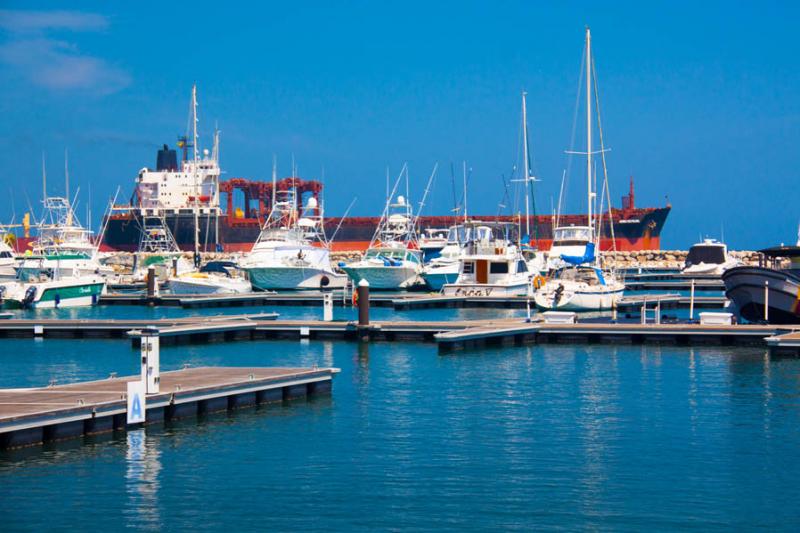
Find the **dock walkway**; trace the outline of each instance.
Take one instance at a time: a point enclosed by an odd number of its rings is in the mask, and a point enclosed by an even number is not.
[[[127,382],[140,380],[140,376],[125,377],[39,388],[21,389],[0,389],[0,448],[14,448],[111,431],[126,429]],[[252,368],[224,367],[204,368],[200,367],[160,373],[161,392],[146,396],[146,425],[208,413],[307,396],[331,391],[332,377],[339,370],[332,368]]]

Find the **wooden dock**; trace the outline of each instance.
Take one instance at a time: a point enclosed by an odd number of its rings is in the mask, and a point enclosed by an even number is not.
[[[0,320],[0,338],[34,337],[83,339],[90,338],[130,338],[129,332],[145,329],[156,329],[164,332],[164,343],[178,342],[177,337],[193,339],[199,342],[206,342],[210,340],[223,340],[236,337],[239,332],[252,329],[257,325],[276,320],[278,316],[276,313],[258,313],[260,314],[242,315],[201,316],[163,319],[12,319]]]
[[[769,346],[771,338],[780,336],[797,340],[797,349],[800,353],[800,326],[752,325],[738,325],[718,326],[682,323],[676,324],[604,323],[548,324],[542,322],[520,323],[509,323],[495,324],[444,332],[434,335],[440,351],[444,353],[460,350],[499,346],[548,343],[625,344],[662,344],[687,346],[700,345],[714,345],[723,346],[742,345]]]
[[[162,423],[176,419],[192,417],[218,411],[230,410],[331,392],[332,376],[339,371],[333,368],[260,368],[216,367],[212,368],[193,368],[161,373],[160,392],[146,397],[146,424]],[[140,375],[73,384],[29,389],[0,389],[0,448],[16,448],[117,430],[125,430],[127,426],[127,382],[140,380]]]

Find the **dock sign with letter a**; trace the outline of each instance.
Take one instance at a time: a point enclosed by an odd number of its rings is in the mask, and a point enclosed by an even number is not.
[[[136,381],[131,381],[127,383],[127,424],[136,424],[145,422],[146,404],[146,390],[144,382],[138,380]]]

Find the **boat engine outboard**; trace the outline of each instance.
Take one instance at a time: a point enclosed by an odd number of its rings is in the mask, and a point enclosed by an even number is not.
[[[34,286],[30,286],[26,291],[22,302],[23,306],[27,307],[32,304],[36,297],[37,293],[37,288]]]

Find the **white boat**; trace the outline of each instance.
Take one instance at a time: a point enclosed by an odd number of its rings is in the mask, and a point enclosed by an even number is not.
[[[727,270],[735,267],[740,266],[741,262],[728,254],[727,246],[723,243],[713,239],[704,239],[703,242],[695,244],[691,247],[687,255],[684,266],[681,270],[681,274],[688,275],[714,275],[718,276]]]
[[[40,266],[38,270],[28,269],[18,271],[18,277],[13,281],[0,285],[3,307],[8,309],[29,308],[37,309],[48,308],[59,308],[96,305],[101,294],[105,292],[106,281],[102,276],[95,274],[83,274],[76,270],[59,267],[60,259],[56,256],[42,256],[31,260],[37,260]]]
[[[420,252],[406,247],[405,243],[393,241],[385,243],[380,246],[369,248],[360,260],[347,264],[340,264],[340,268],[353,280],[356,286],[362,280],[366,280],[372,290],[392,290],[408,288],[419,284],[421,280],[422,261]]]
[[[449,230],[442,228],[426,228],[418,240],[418,246],[423,255],[423,261],[427,263],[440,256],[445,247],[449,244]]]
[[[594,101],[592,89],[596,81],[593,75],[593,62],[591,52],[591,34],[587,27],[586,32],[585,78],[586,92],[587,147],[585,154],[587,159],[587,226],[583,227],[574,226],[554,228],[555,249],[551,251],[551,266],[555,267],[546,282],[536,290],[534,297],[537,307],[547,310],[596,311],[614,308],[622,296],[626,286],[611,272],[605,272],[599,268],[599,262],[595,252],[595,236],[600,234],[594,227],[601,225],[601,217],[593,218],[593,208],[597,198],[595,187],[596,178],[592,161],[593,150],[592,137],[593,122],[592,105]],[[600,155],[604,154],[601,137]],[[603,168],[605,174],[605,163],[603,159]],[[604,184],[608,177],[604,175]],[[604,187],[606,194],[608,189]]]
[[[407,166],[404,166],[387,200],[379,225],[369,247],[360,260],[348,263],[340,263],[339,266],[353,281],[356,286],[363,280],[367,281],[372,290],[393,290],[404,289],[423,284],[421,276],[423,265],[421,252],[413,247],[416,242],[415,221],[410,204],[403,195],[398,195],[394,203],[391,201],[404,174],[408,184]],[[435,167],[431,179],[436,171]]]
[[[454,283],[458,277],[460,265],[460,259],[463,254],[463,244],[466,240],[465,229],[463,225],[452,226],[447,230],[445,238],[445,243],[435,256],[423,266],[421,276],[429,288],[436,291],[440,291],[446,283]]]
[[[252,291],[251,283],[243,274],[235,263],[228,261],[215,261],[204,264],[198,272],[189,272],[169,278],[168,287],[171,293],[180,295],[219,294],[244,294]]]
[[[0,240],[0,279],[13,279],[16,275],[16,261],[14,251],[4,240]]]
[[[455,282],[445,284],[442,290],[443,294],[449,296],[510,296],[527,294],[531,276],[524,258],[516,245],[509,240],[510,224],[470,222],[466,224],[469,229],[464,253],[459,260],[459,273]]]
[[[295,189],[279,192],[280,197],[276,196],[271,212],[251,251],[242,259],[241,266],[247,271],[253,288],[259,290],[340,289],[347,285],[347,275],[335,271],[330,262],[330,249],[324,233],[322,207],[314,196],[310,197],[302,211],[302,216],[297,216],[301,211]],[[273,183],[277,173],[273,169]]]
[[[603,272],[600,268],[590,265],[580,265],[561,268],[552,273],[545,285],[534,292],[534,300],[538,308],[549,310],[580,311],[603,310],[610,309],[616,305],[623,295],[625,286],[614,278]]]

